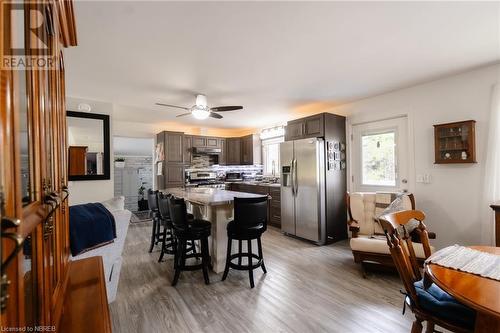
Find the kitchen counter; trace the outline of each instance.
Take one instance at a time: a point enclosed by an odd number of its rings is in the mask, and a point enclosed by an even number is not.
[[[228,241],[226,228],[229,221],[233,220],[234,212],[234,197],[245,198],[264,197],[266,195],[242,192],[237,192],[212,188],[171,188],[160,191],[164,193],[170,193],[177,197],[183,197],[188,204],[188,208],[195,218],[205,220],[211,222],[211,233],[209,245],[213,269],[216,273],[220,273],[224,271],[227,246]],[[237,248],[234,245],[233,250]]]
[[[255,181],[238,181],[230,182],[231,181],[225,183],[234,184],[241,184],[257,186],[272,187],[277,187],[277,188],[281,187],[280,183],[270,183]]]
[[[183,198],[188,202],[189,202],[201,205],[211,206],[215,206],[231,204],[233,203],[235,197],[244,198],[250,198],[261,197],[264,195],[250,193],[240,192],[231,191],[212,188],[171,188],[164,190],[160,190],[161,192],[174,194],[172,195]]]

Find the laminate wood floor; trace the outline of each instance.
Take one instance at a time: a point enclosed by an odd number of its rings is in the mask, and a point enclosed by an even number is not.
[[[125,245],[121,275],[116,301],[110,305],[114,333],[145,332],[149,333],[164,332],[338,332],[409,332],[413,316],[409,310],[404,317],[401,313],[404,298],[398,291],[403,288],[396,274],[371,273],[367,279],[362,278],[359,266],[354,263],[347,241],[320,247],[283,235],[278,230],[270,228],[263,236],[264,256],[268,273],[263,275],[261,268],[254,272],[256,287],[250,290],[247,272],[231,270],[226,281],[220,282],[221,274],[210,273],[210,286],[204,285],[201,271],[183,272],[176,287],[169,286],[173,276],[173,263],[171,255],[162,263],[158,263],[159,247],[149,255],[148,251],[151,222],[134,224],[130,226]]]

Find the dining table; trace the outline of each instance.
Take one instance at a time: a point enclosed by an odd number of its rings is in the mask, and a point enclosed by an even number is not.
[[[441,266],[434,263],[425,264],[424,279],[430,280],[457,300],[472,309],[476,310],[475,333],[500,333],[500,281],[470,273],[465,272],[454,269]],[[500,256],[500,247],[480,246],[471,246],[470,248]]]

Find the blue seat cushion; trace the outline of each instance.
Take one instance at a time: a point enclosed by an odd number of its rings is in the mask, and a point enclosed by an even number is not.
[[[432,284],[429,288],[425,289],[423,285],[423,279],[414,283],[420,307],[437,317],[445,320],[451,323],[464,328],[470,329],[474,328],[476,313],[474,310],[460,303],[454,298],[436,285]]]

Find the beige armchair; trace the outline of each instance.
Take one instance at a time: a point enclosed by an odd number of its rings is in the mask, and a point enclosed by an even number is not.
[[[397,193],[367,192],[354,192],[347,195],[348,226],[352,234],[350,241],[350,245],[355,262],[362,265],[364,277],[368,266],[383,268],[395,268],[390,252],[384,232],[377,218],[389,205],[396,197]],[[424,251],[416,233],[411,233],[412,237],[415,242],[414,248],[421,265],[425,259]],[[403,204],[405,210],[415,210],[415,202],[413,194],[404,194],[402,198]],[[435,233],[429,233],[429,238],[435,238]],[[430,250],[434,251],[433,246]]]

